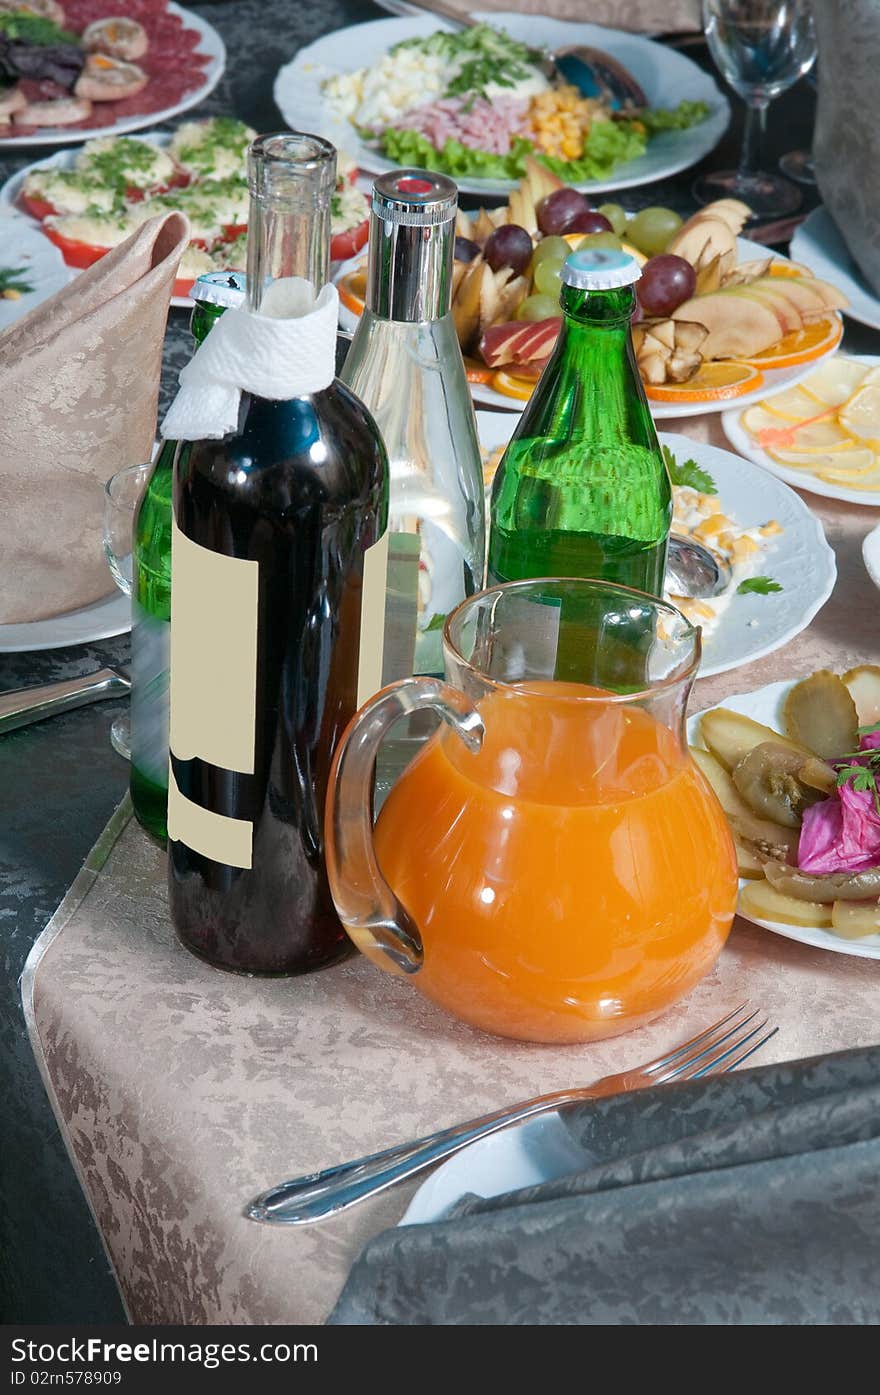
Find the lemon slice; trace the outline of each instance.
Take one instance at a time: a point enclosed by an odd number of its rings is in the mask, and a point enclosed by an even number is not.
[[[797,467],[801,466],[839,476],[841,483],[867,475],[880,464],[876,455],[868,448],[855,448],[824,452],[802,452],[795,450],[777,450],[768,452],[772,458],[785,465]]]
[[[828,404],[811,394],[802,384],[777,394],[770,399],[763,399],[758,405],[778,416],[794,421],[814,416]]]
[[[841,405],[847,401],[866,376],[869,370],[864,364],[836,355],[818,366],[801,385],[826,405]]]
[[[856,479],[848,482],[840,478],[840,473],[837,469],[832,472],[821,470],[817,472],[818,478],[829,484],[838,485],[849,483],[853,489],[868,492],[880,492],[880,464],[873,471],[866,475],[860,476]]]
[[[756,404],[746,409],[739,420],[743,428],[751,434],[756,436],[763,430],[796,429],[797,423],[796,419],[783,416],[773,411],[772,401],[766,405],[762,403]]]
[[[839,410],[838,419],[843,427],[854,436],[864,440],[880,439],[880,368],[873,368],[867,373],[859,386],[846,403]]]

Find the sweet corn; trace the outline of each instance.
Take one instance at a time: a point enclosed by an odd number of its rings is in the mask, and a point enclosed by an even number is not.
[[[567,85],[545,91],[532,98],[529,109],[529,121],[534,134],[535,143],[547,154],[567,159],[577,159],[583,154],[584,144],[594,119],[599,119],[596,102],[583,98],[575,87]]]
[[[740,561],[753,554],[759,550],[759,544],[747,535],[744,535],[737,539],[732,548],[732,555],[735,561]]]
[[[780,524],[775,520],[770,520],[758,530],[762,537],[766,537],[781,534],[783,530]]]
[[[705,520],[694,529],[695,536],[701,539],[712,537],[726,529],[731,528],[731,521],[725,514],[715,513]]]

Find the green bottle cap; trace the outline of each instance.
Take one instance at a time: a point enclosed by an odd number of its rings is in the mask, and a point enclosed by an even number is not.
[[[243,303],[246,292],[246,277],[244,273],[233,271],[217,271],[201,275],[194,283],[191,293],[191,298],[198,303],[218,305],[227,308],[237,307]]]
[[[592,291],[610,290],[634,283],[640,278],[641,272],[635,258],[623,251],[607,248],[597,248],[573,251],[567,258],[561,270],[561,279],[564,284],[580,289]]]

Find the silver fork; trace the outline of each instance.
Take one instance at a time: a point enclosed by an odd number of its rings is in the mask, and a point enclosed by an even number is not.
[[[255,1221],[272,1224],[305,1224],[325,1219],[439,1163],[474,1142],[524,1120],[575,1102],[608,1096],[676,1080],[691,1080],[732,1070],[761,1048],[778,1030],[746,1002],[719,1021],[675,1049],[640,1067],[605,1077],[588,1086],[546,1094],[368,1156],[287,1181],[260,1194],[245,1208],[245,1215]]]

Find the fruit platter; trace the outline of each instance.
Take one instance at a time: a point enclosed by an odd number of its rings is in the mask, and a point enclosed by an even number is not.
[[[518,409],[527,401],[552,352],[561,323],[558,304],[561,266],[571,250],[582,247],[615,247],[630,252],[641,266],[633,340],[638,366],[655,416],[664,417],[718,410],[737,399],[743,405],[791,385],[817,361],[835,350],[843,333],[839,312],[846,299],[835,287],[781,257],[753,255],[756,249],[739,235],[750,213],[746,205],[734,200],[718,200],[684,222],[672,209],[646,208],[629,217],[622,206],[608,202],[592,208],[585,196],[530,158],[526,174],[503,207],[459,214],[454,264],[452,313],[476,401]],[[366,279],[364,263],[344,269],[339,281],[341,305],[355,319],[362,311]]]
[[[79,271],[91,265],[147,219],[157,214],[177,210],[187,215],[193,235],[180,266],[174,289],[175,301],[186,303],[194,280],[208,271],[246,269],[248,197],[245,167],[246,150],[255,133],[244,123],[228,117],[182,123],[172,135],[149,133],[142,136],[102,137],[88,142],[77,151],[64,151],[19,172],[0,190],[0,203],[26,214],[61,252],[66,264]],[[367,198],[355,187],[356,167],[340,153],[336,191],[331,204],[331,258],[342,263],[364,246],[368,235]]]
[[[777,683],[760,690],[728,699],[724,706],[691,718],[688,727],[691,754],[719,799],[733,834],[740,876],[739,914],[755,923],[803,943],[863,957],[880,958],[880,798],[877,781],[880,765],[880,668],[862,664],[840,675],[823,669],[796,683]]]
[[[56,144],[104,131],[120,134],[178,113],[202,100],[218,82],[225,68],[225,48],[217,32],[200,17],[167,0],[129,0],[122,6],[110,0],[6,0],[0,7],[0,145]]]
[[[743,410],[733,409],[723,415],[722,424],[728,439],[741,453],[794,486],[830,498],[880,508],[880,358],[837,354],[816,366],[798,385]]]
[[[525,158],[532,157],[573,185],[591,190],[626,187],[662,178],[696,163],[717,144],[730,118],[727,102],[710,76],[689,58],[645,37],[597,25],[508,12],[474,13],[472,27],[455,30],[428,16],[376,20],[336,31],[305,47],[277,75],[273,94],[288,126],[316,131],[352,152],[361,168],[374,172],[414,166],[448,173],[464,193],[505,194],[525,174]],[[548,61],[548,55],[573,45],[587,45],[599,52],[588,97],[572,84],[572,71]]]

